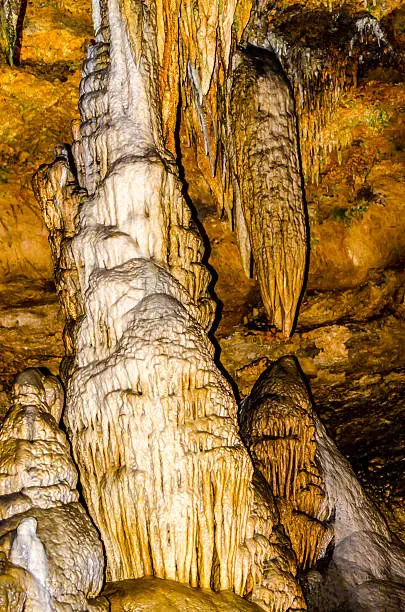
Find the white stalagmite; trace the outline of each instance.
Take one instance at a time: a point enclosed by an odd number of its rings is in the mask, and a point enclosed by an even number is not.
[[[103,584],[104,560],[102,546],[95,528],[78,500],[77,483],[77,472],[70,456],[69,444],[64,433],[59,429],[58,424],[63,404],[63,390],[55,377],[47,375],[36,369],[28,369],[18,376],[15,382],[13,403],[0,431],[0,556],[0,601],[5,612],[16,612],[21,609],[33,612],[79,612],[88,610],[88,599],[97,596]]]
[[[42,167],[33,182],[50,231],[59,291],[68,317],[67,347],[71,357],[65,371],[67,386],[65,419],[89,511],[99,530],[105,547],[108,579],[119,580],[152,575],[214,590],[228,589],[250,598],[269,611],[306,608],[296,578],[296,562],[287,539],[277,532],[278,517],[269,488],[261,490],[253,482],[253,465],[238,433],[237,406],[229,384],[214,364],[214,350],[207,336],[215,312],[207,290],[211,278],[203,263],[204,247],[183,196],[174,161],[163,145],[160,104],[156,90],[156,27],[153,3],[110,0],[97,9],[97,42],[89,49],[81,89],[81,126],[74,125],[74,168],[63,151],[50,167]]]

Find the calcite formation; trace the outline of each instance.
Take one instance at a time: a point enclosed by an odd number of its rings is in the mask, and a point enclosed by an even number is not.
[[[63,406],[63,391],[57,379],[36,369],[29,369],[18,376],[15,382],[13,403],[0,432],[0,565],[0,600],[3,604],[2,610],[13,612],[18,610],[47,611],[83,611],[88,609],[87,599],[98,594],[102,587],[104,563],[102,546],[97,533],[79,501],[79,495],[76,489],[77,471],[71,459],[69,445],[65,435],[57,426]]]
[[[390,584],[402,580],[402,552],[318,422],[297,365],[290,357],[277,363],[261,377],[239,410],[231,387],[215,363],[213,347],[208,337],[215,313],[202,238],[186,200],[179,165],[178,139],[182,123],[195,141],[199,159],[213,191],[235,227],[246,271],[257,274],[269,320],[287,337],[292,331],[303,284],[307,255],[307,236],[293,94],[275,53],[252,48],[243,37],[252,6],[249,2],[152,3],[122,0],[93,1],[95,40],[88,48],[80,91],[80,120],[73,124],[74,145],[57,147],[55,162],[40,168],[33,183],[49,231],[57,287],[66,315],[66,358],[60,371],[67,387],[64,419],[81,479],[85,501],[105,546],[107,580],[114,582],[105,593],[113,605],[136,610],[144,604],[142,589],[165,581],[174,607],[180,593],[204,605],[284,611],[307,609],[296,574],[305,571],[309,604],[330,609],[351,600],[385,603]],[[53,558],[39,510],[27,506],[24,470],[13,485],[19,496],[6,506],[6,531],[0,542],[7,558],[2,560],[6,596],[18,602],[23,597],[40,600],[44,610],[60,599],[61,585],[49,589],[47,560]],[[65,536],[64,547],[76,550],[79,511],[85,525],[92,524],[71,496],[75,485],[71,460],[65,452],[67,487],[52,482],[65,514],[58,520]],[[100,565],[94,561],[78,567],[80,607],[100,589]],[[382,557],[377,570],[367,566],[361,554],[365,542]],[[48,503],[49,482],[34,500],[37,505]],[[358,566],[352,571],[344,562],[353,551]],[[90,534],[85,553],[97,542]],[[24,554],[26,540],[36,555]],[[403,587],[392,587],[399,602]],[[93,586],[93,564],[99,573]],[[207,598],[193,588],[207,589]],[[346,535],[354,545],[345,549]]]
[[[293,91],[298,122],[303,171],[306,182],[318,182],[321,170],[335,151],[341,162],[341,150],[346,143],[341,134],[338,138],[327,129],[341,97],[357,86],[358,74],[367,62],[389,66],[401,61],[389,41],[384,25],[370,14],[362,12],[352,15],[346,10],[333,10],[321,7],[314,8],[297,4],[294,11],[284,11],[277,4],[269,11],[267,7],[256,9],[245,37],[246,41],[257,47],[275,52],[289,80]]]
[[[141,4],[137,21],[126,5],[113,0],[96,12],[96,42],[87,52],[80,104],[82,123],[74,126],[73,163],[68,150],[60,150],[53,165],[41,168],[33,182],[50,232],[58,286],[68,317],[67,349],[72,358],[63,370],[67,385],[66,422],[89,511],[101,533],[107,557],[107,577],[114,581],[151,575],[213,590],[232,590],[259,603],[267,610],[302,609],[305,605],[297,582],[295,560],[288,541],[277,533],[278,518],[270,490],[254,485],[252,463],[238,432],[237,407],[232,390],[214,363],[214,350],[206,335],[215,313],[208,291],[210,276],[203,263],[204,247],[184,197],[174,161],[165,144],[154,75],[156,47],[153,35],[153,15]]]
[[[364,493],[349,464],[340,453],[314,411],[309,394],[296,361],[290,357],[284,357],[276,362],[263,373],[240,408],[241,433],[251,453],[254,465],[272,486],[281,519],[302,567],[307,569],[305,580],[309,609],[327,612],[338,609],[351,610],[365,610],[402,609],[405,604],[405,548],[389,531],[381,515]]]
[[[329,561],[323,569],[309,573],[308,599],[311,607],[322,612],[342,608],[350,612],[374,610],[401,610],[405,608],[405,545],[391,534],[383,518],[368,498],[357,480],[349,463],[340,453],[316,415],[314,415],[316,434],[317,451],[316,455],[322,473],[328,500],[329,512],[328,522],[333,526],[333,541],[327,553]]]
[[[217,199],[219,210],[225,209],[231,224],[236,230],[244,268],[248,275],[257,274],[264,302],[270,321],[287,336],[291,331],[303,286],[307,247],[304,207],[299,162],[293,97],[277,61],[269,60],[270,53],[256,51],[256,63],[241,61],[251,69],[249,92],[242,92],[237,67],[245,53],[236,51],[236,44],[243,42],[243,34],[251,13],[252,3],[239,1],[224,4],[218,0],[208,7],[202,0],[193,4],[182,2],[152,5],[137,3],[95,4],[93,8],[97,43],[89,52],[84,68],[80,105],[83,128],[75,127],[73,149],[80,187],[84,186],[92,196],[99,180],[116,160],[107,158],[107,149],[127,148],[127,154],[140,147],[145,158],[155,151],[170,168],[178,151],[178,130],[185,129],[191,142],[195,142],[199,164]],[[247,95],[252,98],[243,117],[251,135],[260,137],[256,144],[250,139],[239,146],[239,117],[235,110],[244,101],[237,96]],[[132,92],[128,108],[143,108],[142,116],[132,118],[132,128],[122,102],[110,92],[125,82]],[[268,141],[255,132],[254,121],[263,104],[267,105],[265,126],[261,133],[268,131]],[[118,133],[116,119],[124,110],[127,132],[125,140],[112,144],[113,133]],[[259,227],[263,215],[272,237],[271,241],[261,242]],[[249,153],[257,161],[249,166],[240,159]],[[129,145],[129,132],[136,133],[136,144]],[[111,66],[110,44],[114,50],[114,70]],[[140,87],[135,75],[137,70],[144,81]]]
[[[282,523],[291,541],[301,567],[305,569],[314,565],[325,547],[328,534],[325,520],[327,516],[327,499],[324,488],[323,480],[316,458],[317,449],[312,404],[296,363],[292,357],[284,357],[265,370],[253,387],[252,391],[242,404],[239,415],[242,436],[251,454],[255,464],[271,487],[277,503]]]
[[[245,267],[250,270],[252,256],[264,306],[270,322],[288,336],[292,330],[304,279],[307,251],[306,221],[304,212],[294,102],[289,86],[276,55],[249,46],[244,53],[235,54],[232,88],[230,96],[231,136],[232,140],[236,227]]]

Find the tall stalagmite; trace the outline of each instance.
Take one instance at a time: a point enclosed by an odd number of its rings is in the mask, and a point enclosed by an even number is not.
[[[152,4],[111,1],[94,7],[97,41],[88,51],[81,88],[81,125],[74,125],[73,166],[68,151],[60,150],[53,165],[41,168],[33,183],[50,231],[59,292],[68,318],[66,340],[69,357],[63,369],[67,385],[66,422],[89,510],[100,531],[106,549],[108,578],[115,580],[153,575],[215,590],[231,589],[254,600],[267,610],[303,609],[305,605],[296,579],[296,563],[288,541],[277,528],[278,517],[269,488],[254,482],[252,462],[238,434],[237,407],[230,387],[213,362],[213,348],[206,334],[212,322],[214,308],[208,294],[209,274],[203,263],[203,244],[184,199],[174,159],[166,147],[164,108],[157,88],[159,41]]]

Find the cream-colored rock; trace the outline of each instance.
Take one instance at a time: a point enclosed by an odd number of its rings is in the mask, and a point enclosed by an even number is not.
[[[236,227],[246,272],[250,273],[252,264],[251,253],[265,309],[270,322],[288,336],[291,332],[303,286],[307,257],[307,236],[300,168],[294,102],[289,86],[276,55],[253,47],[248,47],[245,52],[234,56],[235,67],[230,98],[232,165],[234,180],[238,187],[235,191]],[[242,247],[243,243],[248,245],[246,252]]]
[[[89,511],[100,531],[106,551],[108,577],[114,581],[151,575],[209,589],[228,590],[253,599],[267,610],[303,609],[305,605],[297,582],[295,560],[288,543],[273,533],[277,519],[270,490],[259,491],[253,480],[253,465],[238,433],[237,407],[231,388],[214,363],[214,350],[207,336],[214,313],[208,290],[210,275],[203,264],[204,248],[183,195],[173,158],[164,146],[161,129],[162,119],[156,88],[156,50],[153,16],[142,3],[135,3],[137,19],[124,1],[111,0],[95,9],[97,41],[89,50],[81,88],[81,126],[75,125],[73,151],[76,167],[68,167],[68,157],[40,170],[35,183],[51,235],[55,268],[76,269],[78,284],[60,293],[63,302],[78,299],[81,316],[71,318],[72,360],[65,372],[67,387],[65,419]],[[88,194],[81,201],[73,230],[68,236],[71,190]],[[70,183],[74,175],[79,180],[75,188]]]
[[[322,578],[311,582],[308,595],[310,604],[322,612],[342,607],[348,611],[399,610],[405,609],[405,545],[391,534],[382,516],[366,495],[354,474],[349,463],[340,453],[334,443],[327,434],[323,425],[315,415],[317,457],[323,477],[328,500],[329,520],[333,529],[333,544],[329,552],[329,562],[322,572]]]
[[[96,531],[78,500],[76,469],[70,457],[70,449],[64,433],[59,429],[55,417],[59,420],[63,403],[63,390],[57,379],[36,369],[28,369],[16,378],[13,391],[13,403],[0,432],[0,549],[7,557],[6,566],[0,579],[3,596],[10,606],[21,591],[25,610],[40,612],[65,610],[79,611],[87,609],[87,598],[98,594],[102,586],[104,562],[102,547]]]

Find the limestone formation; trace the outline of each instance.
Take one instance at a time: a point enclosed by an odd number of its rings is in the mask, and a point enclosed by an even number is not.
[[[49,231],[57,286],[67,319],[65,339],[67,357],[60,371],[68,389],[64,417],[88,510],[101,535],[106,555],[107,600],[124,609],[142,609],[148,589],[167,581],[166,598],[176,607],[180,593],[201,610],[204,606],[282,611],[307,609],[296,574],[305,572],[308,596],[312,606],[341,606],[352,597],[362,606],[371,600],[385,604],[390,583],[402,579],[402,553],[381,521],[318,424],[305,384],[294,361],[285,358],[262,376],[239,410],[230,385],[217,367],[208,334],[215,314],[203,242],[186,200],[178,166],[178,133],[185,121],[212,188],[236,228],[246,269],[249,273],[251,253],[269,320],[287,336],[292,330],[304,279],[307,239],[293,95],[275,54],[245,46],[243,35],[251,6],[249,2],[154,3],[122,0],[93,1],[95,40],[88,48],[80,91],[80,120],[73,124],[74,145],[58,147],[55,163],[41,167],[33,182]],[[55,558],[41,513],[61,507],[43,507],[51,486],[62,495],[64,549],[77,542],[69,527],[77,525],[71,460],[65,452],[66,487],[52,482],[31,501],[23,469],[14,477],[17,494],[5,508],[9,515],[0,543],[9,560],[4,561],[6,592],[18,602],[27,573],[35,583],[31,599],[38,599],[44,610],[60,599],[58,585],[50,589],[48,575],[63,559]],[[79,565],[81,606],[105,606],[106,601],[86,602],[100,588],[90,584],[92,564]],[[356,556],[366,541],[381,558],[377,571]],[[350,488],[339,489],[335,464]],[[361,508],[358,517],[346,496],[352,495]],[[393,587],[398,602],[402,599],[401,587]],[[346,534],[354,545],[347,551],[344,545]],[[14,574],[19,563],[26,574]],[[354,553],[349,569],[344,563]]]
[[[309,609],[324,612],[339,610],[402,610],[405,606],[405,547],[392,536],[380,514],[364,493],[349,464],[340,453],[313,411],[310,396],[294,358],[283,357],[263,373],[240,408],[240,418],[242,435],[251,453],[254,464],[272,486],[280,512],[281,520],[290,538],[301,565],[309,570],[305,577]]]
[[[63,391],[57,379],[36,369],[29,369],[18,376],[15,382],[13,403],[0,432],[0,555],[0,600],[5,611],[28,610],[34,612],[83,611],[88,609],[87,598],[96,596],[102,588],[104,562],[102,547],[96,531],[78,500],[77,473],[70,456],[70,450],[65,434],[57,427],[63,405]]]
[[[323,481],[316,458],[317,448],[312,406],[307,390],[294,360],[289,357],[285,357],[263,372],[254,386],[250,395],[242,403],[239,416],[242,436],[251,453],[254,463],[272,488],[280,514],[281,521],[291,541],[301,567],[305,569],[314,565],[325,547],[327,532],[325,520],[327,516],[327,502]]]
[[[73,163],[67,150],[61,151],[53,165],[41,168],[33,182],[48,224],[60,295],[68,315],[68,336],[72,344],[72,358],[64,373],[67,385],[65,419],[89,511],[101,534],[107,558],[107,577],[115,581],[152,575],[208,589],[231,590],[260,604],[266,610],[304,609],[305,605],[297,580],[295,558],[285,537],[277,531],[278,517],[270,490],[254,482],[252,462],[238,434],[237,407],[230,387],[214,363],[214,350],[206,334],[213,319],[213,304],[208,294],[209,274],[203,263],[204,247],[184,198],[173,158],[165,146],[156,80],[154,59],[158,51],[152,33],[154,16],[140,2],[137,20],[125,4],[113,0],[95,10],[97,40],[88,52],[81,89],[81,125],[74,125]]]
[[[245,52],[234,56],[235,67],[230,98],[231,133],[233,154],[232,159],[234,181],[236,229],[246,270],[250,271],[252,255],[264,305],[270,322],[288,336],[292,330],[299,300],[303,286],[307,252],[306,222],[303,202],[294,101],[287,81],[275,54],[249,47]]]
[[[26,8],[26,0],[2,0],[0,7],[0,42],[1,48],[9,64],[18,63],[19,59],[19,51],[21,30]]]
[[[368,62],[391,64],[396,62],[395,53],[387,37],[385,26],[370,14],[361,12],[351,16],[343,10],[335,10],[298,4],[292,15],[276,6],[270,12],[259,5],[253,15],[245,37],[246,41],[255,46],[274,52],[281,63],[293,90],[299,128],[303,172],[307,182],[319,181],[321,172],[332,153],[336,152],[340,162],[345,135],[334,135],[327,129],[341,97],[357,85],[359,69]]]
[[[383,518],[364,492],[347,460],[341,455],[333,441],[329,438],[323,425],[315,415],[317,456],[325,485],[329,509],[329,520],[333,527],[333,542],[327,554],[329,562],[320,572],[321,578],[315,573],[309,575],[309,591],[308,596],[310,605],[322,612],[338,609],[346,609],[350,612],[380,610],[405,610],[405,545],[390,533]]]

